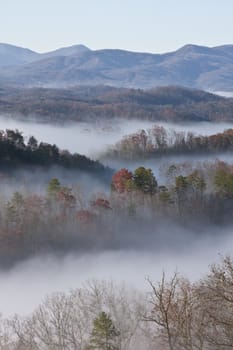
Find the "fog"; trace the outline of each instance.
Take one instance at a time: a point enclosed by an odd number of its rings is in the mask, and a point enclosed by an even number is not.
[[[233,91],[214,91],[213,93],[221,96],[229,98],[233,97]]]
[[[72,152],[76,152],[94,158],[98,158],[98,156],[110,146],[121,140],[123,136],[133,133],[141,129],[147,129],[155,125],[159,125],[179,131],[192,131],[197,134],[208,135],[223,131],[233,127],[233,124],[229,123],[212,123],[208,122],[196,123],[177,124],[134,120],[128,121],[118,120],[114,120],[110,122],[99,122],[95,124],[82,123],[66,123],[63,125],[55,125],[17,120],[10,118],[0,117],[0,130],[10,129],[22,131],[25,137],[34,136],[40,141],[56,144],[59,148],[68,150]]]
[[[218,261],[220,255],[230,254],[233,242],[232,227],[203,227],[203,235],[190,229],[180,228],[168,222],[161,231],[161,238],[156,247],[156,242],[145,244],[145,232],[137,232],[138,247],[129,249],[122,248],[114,251],[108,250],[90,253],[68,254],[62,257],[49,255],[41,256],[18,264],[9,270],[0,272],[0,310],[5,317],[15,313],[26,314],[30,312],[39,304],[46,294],[56,291],[65,291],[82,285],[86,280],[94,278],[103,279],[112,279],[117,282],[124,281],[130,285],[142,289],[148,288],[144,277],[149,276],[154,280],[159,279],[163,270],[169,275],[176,270],[193,280],[200,278],[208,269],[211,263]],[[40,141],[53,143],[63,149],[84,154],[95,159],[109,146],[122,139],[122,137],[138,130],[150,128],[155,123],[139,121],[113,121],[112,123],[92,125],[84,123],[76,123],[61,125],[53,125],[0,118],[0,129],[17,129],[23,132],[24,136],[34,136]],[[27,190],[39,193],[45,191],[45,184],[56,175],[64,185],[80,185],[80,192],[89,194],[94,191],[107,191],[107,186],[95,179],[77,172],[70,172],[55,168],[44,173],[40,170],[30,175],[25,171],[17,172],[13,180],[7,180],[0,195],[10,195],[16,190]],[[159,181],[163,180],[160,176],[159,169],[165,163],[183,162],[187,160],[194,162],[209,160],[215,160],[214,156],[205,156],[199,157],[181,156],[179,157],[165,157],[153,161],[127,162],[108,160],[104,163],[116,169],[123,167],[133,170],[138,166],[143,165],[152,169]],[[223,131],[228,128],[232,128],[233,124],[225,123],[204,123],[180,124],[156,123],[165,127],[186,131],[190,130],[197,134],[208,135]],[[219,155],[222,160],[232,161],[233,157],[229,155]],[[120,234],[132,236],[136,232],[131,232],[126,229]],[[141,241],[143,247],[139,249]]]
[[[9,176],[1,177],[0,192],[0,199],[9,199],[13,193],[18,191],[26,195],[31,194],[45,195],[47,191],[47,187],[51,179],[57,178],[62,185],[71,188],[76,193],[78,192],[83,198],[87,199],[94,193],[104,193],[109,192],[110,185],[109,181],[100,177],[92,176],[91,174],[82,172],[77,170],[64,169],[60,167],[52,166],[44,172],[43,168],[25,169],[18,170]]]
[[[42,123],[29,122],[1,117],[0,120],[0,129],[4,130],[7,129],[17,129],[23,132],[23,135],[27,137],[33,135],[40,141],[56,144],[59,148],[68,150],[71,152],[76,152],[94,158],[98,157],[98,154],[104,151],[107,147],[121,139],[124,135],[129,134],[143,128],[148,128],[154,124],[150,122],[130,121],[122,122],[114,121],[111,123],[104,123],[90,124],[81,122],[79,123],[67,123],[64,125],[54,125]]]
[[[117,282],[125,282],[129,285],[145,291],[149,287],[144,279],[148,276],[154,280],[160,279],[163,270],[169,276],[176,270],[188,277],[193,281],[203,276],[208,270],[211,263],[220,261],[220,254],[230,254],[233,241],[231,236],[232,230],[231,227],[224,230],[219,228],[219,238],[215,237],[211,234],[199,239],[194,240],[191,236],[186,241],[183,246],[174,245],[174,248],[170,245],[161,249],[139,251],[135,250],[106,251],[93,254],[83,254],[79,256],[69,255],[62,257],[44,256],[19,264],[10,271],[0,273],[0,309],[4,316],[10,316],[16,312],[23,315],[29,313],[39,304],[46,294],[56,291],[68,291],[73,288],[82,286],[87,279],[111,279]],[[168,243],[170,238],[174,233],[174,226],[168,234]]]
[[[214,162],[219,160],[231,163],[233,162],[233,153],[228,153],[222,154],[220,153],[216,155],[215,154],[203,155],[188,155],[166,156],[161,156],[157,158],[151,159],[130,160],[126,160],[108,159],[101,160],[103,164],[110,167],[114,169],[126,168],[132,172],[140,166],[144,166],[146,168],[150,168],[153,172],[156,178],[160,184],[163,184],[164,178],[161,170],[165,167],[167,170],[170,165],[181,163],[182,164],[186,163],[190,164],[194,167],[206,162]]]
[[[168,156],[161,156],[160,158],[135,161],[130,161],[107,159],[101,159],[101,155],[108,147],[113,145],[124,137],[141,129],[147,129],[155,125],[155,123],[144,121],[135,120],[131,121],[115,120],[111,122],[91,124],[85,123],[67,123],[63,125],[54,125],[34,122],[30,122],[9,118],[0,117],[0,129],[17,129],[23,132],[26,139],[33,134],[40,141],[55,144],[62,149],[66,149],[72,152],[83,154],[94,159],[100,159],[103,164],[117,170],[123,167],[127,168],[132,171],[141,166],[151,168],[158,180],[162,183],[163,179],[161,176],[160,169],[164,164],[173,164],[179,162],[191,161],[194,163],[200,161],[220,159],[224,161],[233,162],[233,155],[227,154],[191,156],[190,155]],[[44,172],[38,169],[33,172],[23,171],[17,172],[13,178],[5,183],[5,189],[1,190],[4,195],[11,194],[17,190],[28,191],[34,191],[37,193],[43,193],[46,186],[52,177],[57,177],[64,185],[79,186],[81,192],[89,194],[92,192],[105,192],[109,190],[109,185],[89,175],[74,171],[54,168]],[[232,128],[233,124],[227,123],[212,123],[208,122],[179,124],[156,122],[157,125],[161,125],[168,129],[172,129],[178,131],[191,131],[197,134],[208,135],[224,131],[225,129]]]

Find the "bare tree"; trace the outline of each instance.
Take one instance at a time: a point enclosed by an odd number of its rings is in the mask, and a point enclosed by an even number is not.
[[[222,259],[222,263],[218,265],[212,265],[210,272],[199,284],[198,291],[199,297],[206,315],[208,318],[208,326],[205,330],[207,340],[211,349],[218,350],[233,349],[233,261],[231,257],[227,256]]]
[[[10,321],[18,349],[43,350],[83,350],[88,348],[89,341],[93,325],[93,321],[101,312],[105,312],[109,314],[119,332],[117,348],[121,350],[127,350],[131,348],[137,333],[141,319],[142,307],[142,302],[143,298],[137,293],[129,290],[123,286],[118,286],[111,282],[99,281],[91,281],[82,288],[73,290],[68,293],[55,293],[45,299],[45,301],[34,311],[30,317],[23,319],[16,317]]]
[[[204,334],[203,330],[204,324],[204,314],[201,309],[194,289],[188,280],[179,277],[176,272],[169,281],[166,281],[164,272],[160,283],[154,284],[149,278],[148,281],[151,288],[150,299],[151,308],[150,313],[145,316],[145,320],[154,323],[156,337],[160,342],[162,346],[167,348],[170,350],[200,350],[204,349]]]
[[[18,343],[22,345],[22,349],[26,348],[38,350],[80,350],[84,348],[87,337],[85,339],[86,333],[83,318],[80,312],[76,313],[76,308],[74,308],[73,301],[70,295],[66,295],[62,293],[56,293],[47,298],[35,311],[29,318],[21,320],[17,318],[12,319],[11,324],[18,338]]]

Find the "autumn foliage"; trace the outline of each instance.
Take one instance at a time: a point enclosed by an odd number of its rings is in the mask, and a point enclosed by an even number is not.
[[[123,193],[128,191],[131,189],[132,185],[133,173],[128,170],[124,168],[115,173],[112,179],[112,189],[117,192],[119,193]]]
[[[198,135],[191,132],[177,131],[170,129],[165,129],[163,126],[155,125],[147,130],[140,130],[136,133],[125,136],[122,140],[118,142],[106,152],[107,157],[125,159],[131,159],[156,157],[164,155],[195,154],[217,154],[221,152],[231,152],[233,149],[233,129],[228,129],[222,132],[208,136]]]
[[[164,183],[158,183],[151,169],[140,166],[132,172],[125,168],[119,170],[113,175],[110,193],[102,193],[92,194],[90,198],[84,197],[71,186],[65,186],[58,179],[54,178],[50,181],[45,192],[40,194],[23,192],[15,192],[5,199],[1,196],[0,205],[0,261],[6,264],[35,255],[43,251],[58,251],[82,249],[92,250],[97,246],[113,248],[124,245],[125,241],[133,247],[136,242],[131,234],[127,237],[128,230],[136,223],[143,233],[148,224],[155,229],[154,237],[156,241],[156,227],[161,224],[161,220],[174,222],[180,225],[203,225],[228,224],[232,223],[233,189],[233,172],[232,165],[218,161],[200,164],[196,168],[187,163],[168,165],[164,172]],[[0,181],[3,186],[7,178]]]

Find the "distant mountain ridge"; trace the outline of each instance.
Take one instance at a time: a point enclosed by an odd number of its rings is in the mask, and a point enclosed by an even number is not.
[[[63,88],[81,85],[109,85],[117,87],[136,88],[150,88],[158,86],[177,85],[213,91],[233,91],[233,45],[225,45],[211,48],[197,45],[186,45],[176,51],[163,54],[140,53],[116,49],[91,50],[83,45],[76,45],[41,54],[30,50],[6,44],[0,44],[0,82],[28,87],[54,87]]]
[[[83,45],[75,45],[68,47],[61,48],[56,50],[44,53],[38,53],[29,49],[7,44],[0,43],[0,67],[5,66],[3,67],[11,66],[15,65],[16,66],[22,65],[26,63],[31,63],[37,61],[43,60],[51,57],[64,56],[68,56],[80,54],[82,52],[89,51],[90,49]]]
[[[1,44],[0,42],[0,67],[19,65],[32,62],[38,55],[37,53],[31,50],[7,44]]]

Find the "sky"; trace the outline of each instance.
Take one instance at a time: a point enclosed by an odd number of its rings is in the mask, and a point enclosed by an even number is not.
[[[61,47],[79,44],[83,44],[92,49],[113,48],[118,48],[135,51],[160,53],[175,50],[186,44],[195,44],[209,46],[215,46],[225,44],[233,44],[233,0],[227,0],[0,0],[0,42],[29,48],[39,52],[45,52]]]

